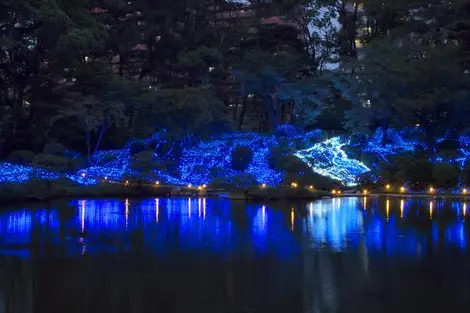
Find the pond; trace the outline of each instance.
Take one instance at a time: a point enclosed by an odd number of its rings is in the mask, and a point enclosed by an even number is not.
[[[308,312],[415,313],[470,312],[470,285],[469,212],[464,202],[361,198],[325,199],[311,203],[256,204],[216,199],[121,199],[60,201],[49,206],[8,209],[0,210],[0,312],[89,313],[122,313],[251,312]]]

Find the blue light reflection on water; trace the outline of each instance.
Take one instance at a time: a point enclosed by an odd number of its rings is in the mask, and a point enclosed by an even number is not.
[[[233,257],[274,255],[278,259],[295,260],[304,249],[328,249],[338,252],[345,252],[358,249],[365,244],[369,258],[403,257],[420,260],[429,251],[443,248],[447,250],[457,248],[464,252],[468,247],[468,226],[466,222],[467,210],[465,203],[458,202],[448,203],[432,201],[392,200],[382,201],[360,198],[327,199],[299,206],[277,208],[260,204],[236,204],[227,200],[203,199],[187,199],[106,200],[82,200],[72,201],[69,208],[7,210],[0,212],[0,255],[14,255],[24,258],[44,255],[44,245],[65,247],[66,255],[76,257],[86,254],[97,255],[105,253],[128,253],[140,251],[162,257],[174,254]]]

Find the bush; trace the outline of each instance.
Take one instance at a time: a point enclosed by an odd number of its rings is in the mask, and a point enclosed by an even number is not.
[[[145,148],[145,143],[141,141],[135,141],[130,144],[130,155],[132,155],[145,151],[146,147]]]
[[[51,142],[46,144],[43,149],[43,153],[46,154],[61,156],[65,154],[66,150],[67,150],[65,146],[60,143],[55,142]]]
[[[17,150],[12,152],[11,152],[8,158],[8,160],[12,163],[23,165],[30,165],[35,157],[35,153],[31,151],[27,150]]]
[[[154,152],[150,151],[142,151],[142,152],[135,154],[131,157],[130,164],[131,169],[143,175],[149,175],[152,171],[157,170],[165,170],[166,168],[164,163],[162,163],[158,156]]]
[[[407,175],[409,184],[420,189],[425,188],[433,181],[432,174],[433,166],[431,162],[427,159],[416,159],[407,169]]]
[[[216,177],[208,184],[211,189],[228,189],[233,188],[233,184],[227,178],[222,176],[217,176],[219,177]]]
[[[242,171],[248,168],[249,164],[252,162],[253,158],[253,151],[250,147],[242,146],[238,146],[232,151],[231,158],[231,165],[232,169]]]
[[[92,160],[96,160],[95,161],[94,163],[98,166],[103,166],[117,159],[117,156],[114,154],[110,153],[106,153],[106,154],[100,156],[99,158],[95,157],[92,156]]]
[[[67,169],[66,167],[67,172],[72,173],[73,173],[85,167],[87,163],[86,158],[82,157],[73,157],[75,158],[71,158],[67,159]]]
[[[317,129],[308,132],[303,136],[305,139],[306,144],[310,146],[314,144],[322,142],[328,139],[328,134],[326,131]]]
[[[406,181],[412,187],[420,189],[423,189],[433,182],[432,172],[433,166],[431,162],[426,158],[416,158],[410,155],[396,157],[391,160],[391,164],[387,164],[385,168],[380,172],[380,176],[388,181],[393,182],[405,183]],[[384,166],[385,162],[380,165]]]
[[[240,174],[242,175],[238,175],[233,178],[233,185],[235,185],[237,187],[242,187],[244,188],[253,186],[258,184],[257,180],[256,179],[253,175],[249,174]]]
[[[49,154],[43,154],[45,153],[36,155],[32,162],[32,165],[36,167],[45,169],[53,171],[62,171],[66,169],[68,164],[68,160],[64,158]]]
[[[285,169],[284,168],[285,158],[292,154],[293,152],[292,148],[286,147],[271,147],[268,154],[268,160],[267,160],[269,168],[277,171],[281,171]]]
[[[470,183],[470,160],[467,160],[464,165],[462,171],[462,178],[463,182],[465,185],[469,185]]]
[[[362,187],[367,189],[372,188],[375,186],[376,186],[376,181],[374,173],[368,172],[360,175],[359,174],[358,180],[358,184]]]
[[[310,167],[297,157],[291,155],[289,156],[284,156],[281,161],[280,170],[284,170],[284,177],[283,182],[285,185],[289,185],[293,182],[295,182],[302,186],[314,185],[317,189],[329,189],[341,183],[339,182],[313,172]]]
[[[451,188],[455,187],[458,183],[459,177],[459,172],[457,168],[451,164],[447,163],[439,163],[434,165],[432,172],[433,179],[436,181],[437,186],[445,188]]]
[[[371,166],[372,166],[379,163],[380,161],[380,157],[375,153],[367,152],[363,152],[360,158],[361,162],[370,167]]]

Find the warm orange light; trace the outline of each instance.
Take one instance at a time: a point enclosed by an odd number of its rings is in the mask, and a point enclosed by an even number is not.
[[[295,218],[294,208],[292,208],[291,211],[291,229],[293,232],[294,228],[294,224]]]
[[[298,186],[296,182],[292,182],[294,183],[291,183],[291,187],[296,188],[298,187],[296,186]]]
[[[157,181],[156,180],[155,185],[159,185],[160,183],[161,182]]]
[[[435,189],[433,187],[429,187],[429,193],[435,193]]]
[[[363,194],[366,195],[368,194],[368,190],[364,189],[366,190],[363,190]]]
[[[406,188],[402,186],[401,188],[400,186],[400,192],[402,193],[406,192]]]
[[[314,188],[314,186],[310,185],[309,188],[311,190],[315,189]]]
[[[388,220],[389,217],[390,205],[390,201],[388,198],[386,201],[386,216]]]
[[[266,188],[267,186],[267,185],[263,183],[261,186],[261,188]]]
[[[388,184],[385,186],[386,190],[390,190],[391,187],[390,184]]]
[[[338,196],[339,195],[343,193],[341,191],[337,191]]]
[[[333,191],[330,193],[335,194],[338,192],[336,190],[331,190]]]
[[[462,194],[467,194],[468,192],[468,191],[465,187],[462,191]]]
[[[126,187],[127,186],[129,185],[129,181],[127,179],[125,182]]]
[[[400,200],[400,217],[403,218],[404,214],[404,200],[402,200],[404,199]]]

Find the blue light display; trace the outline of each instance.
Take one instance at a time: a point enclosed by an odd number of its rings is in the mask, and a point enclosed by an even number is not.
[[[342,182],[347,186],[356,186],[356,181],[358,176],[371,170],[366,166],[357,160],[349,159],[342,147],[348,144],[349,141],[340,137],[335,137],[320,143],[316,144],[312,147],[308,149],[299,151],[294,155],[296,156],[310,166],[314,172]]]
[[[197,185],[207,184],[216,178],[223,178],[226,183],[237,183],[236,178],[244,174],[249,174],[256,179],[258,183],[265,183],[271,185],[277,185],[283,180],[283,173],[272,169],[268,165],[270,149],[279,146],[279,138],[287,138],[251,133],[229,133],[207,141],[197,141],[194,136],[189,136],[179,142],[182,155],[173,160],[172,151],[176,148],[174,143],[164,154],[159,156],[163,160],[170,160],[178,165],[179,174],[165,172],[157,169],[140,177],[144,179],[162,181],[169,184],[182,185],[190,184]],[[132,141],[120,150],[114,150],[100,151],[89,158],[89,166],[79,169],[75,174],[61,174],[26,166],[4,163],[0,163],[0,183],[21,183],[34,178],[51,180],[66,178],[78,184],[87,185],[97,184],[105,178],[115,181],[121,181],[128,177],[137,177],[139,173],[134,173],[130,167],[131,151],[131,145],[137,141]],[[348,159],[341,146],[339,139],[333,139],[321,144],[316,144],[309,152],[309,156],[318,159],[324,158],[326,154],[333,157],[333,166],[331,170],[323,163],[312,167],[313,171],[339,180],[351,185],[355,175],[363,173],[368,168],[360,166],[359,162]],[[233,149],[238,146],[245,146],[251,148],[253,152],[252,161],[244,171],[231,169],[231,156]],[[294,140],[306,140],[310,142],[320,140],[323,135],[322,131],[316,130],[306,133],[302,133],[296,128],[285,125],[281,129],[284,136],[293,136],[286,142],[293,144]],[[155,151],[159,151],[161,145],[167,144],[164,134],[158,133],[145,140],[138,140],[144,145],[151,146]],[[317,150],[318,145],[323,148]]]
[[[366,146],[363,147],[363,151],[374,153],[383,160],[387,160],[390,155],[395,155],[408,152],[414,152],[417,148],[422,147],[422,143],[417,138],[419,134],[417,129],[405,129],[401,131],[397,131],[393,129],[384,130],[383,128],[378,128],[367,142]]]
[[[299,128],[291,125],[281,125],[275,135],[263,135],[256,133],[244,133],[238,132],[221,135],[210,140],[202,141],[191,135],[170,143],[166,131],[161,131],[146,139],[129,141],[121,150],[101,151],[89,157],[87,166],[74,173],[63,174],[21,165],[0,162],[0,183],[21,183],[33,179],[55,180],[61,178],[66,178],[78,184],[87,185],[97,184],[105,178],[115,181],[122,181],[128,177],[138,177],[149,180],[156,180],[175,185],[198,185],[207,184],[216,179],[221,179],[226,183],[239,183],[241,175],[250,174],[260,184],[278,185],[282,182],[284,174],[269,167],[268,162],[272,148],[288,145],[294,151],[297,145],[310,148],[298,150],[293,154],[308,165],[316,173],[341,182],[346,186],[355,186],[358,176],[378,167],[377,163],[366,165],[348,156],[343,148],[349,146],[356,147],[360,151],[376,155],[378,161],[389,161],[391,156],[413,152],[419,149],[425,149],[425,145],[422,141],[423,135],[419,128],[410,128],[399,130],[378,128],[373,135],[358,143],[352,143],[348,137],[335,137],[324,141],[325,132],[321,130],[306,132]],[[134,173],[130,166],[132,145],[138,142],[147,149],[151,149],[164,162],[174,164],[172,171],[157,169],[145,174]],[[431,162],[448,162],[463,167],[470,156],[470,136],[462,134],[459,138],[460,148],[456,151],[460,154],[455,157],[432,157]],[[238,146],[247,146],[253,150],[253,160],[244,171],[234,170],[231,166],[231,156],[233,149]],[[436,141],[441,142],[448,138],[444,135]],[[69,157],[75,158],[79,155],[69,153]]]
[[[206,184],[216,177],[225,177],[230,183],[230,179],[241,174],[251,174],[257,179],[258,183],[266,183],[272,185],[278,185],[282,179],[282,173],[274,171],[268,167],[268,157],[270,147],[274,147],[278,144],[274,136],[263,136],[253,133],[234,133],[221,136],[219,139],[206,142],[200,142],[198,145],[184,149],[180,164],[181,179],[185,182],[193,184]],[[243,146],[250,147],[253,152],[253,159],[246,170],[242,171],[236,171],[231,168],[231,156],[233,149],[237,146]]]

